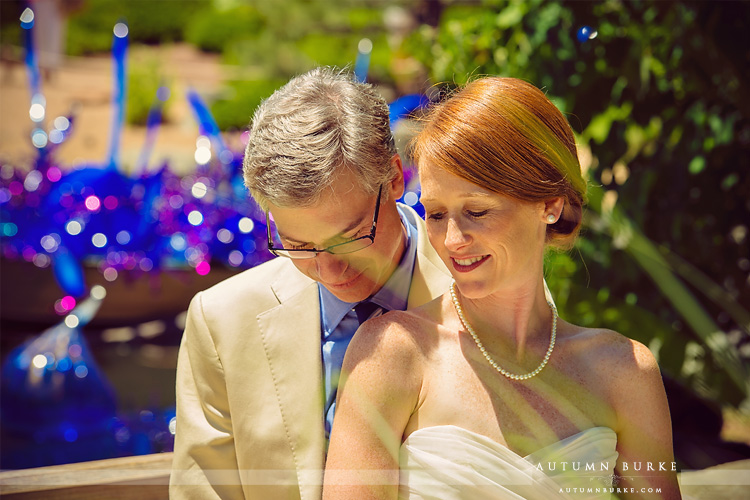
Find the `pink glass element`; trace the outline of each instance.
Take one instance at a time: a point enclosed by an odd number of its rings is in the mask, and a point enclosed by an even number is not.
[[[94,212],[100,209],[101,203],[98,197],[94,195],[93,195],[86,197],[85,204],[86,208],[90,211]]]
[[[197,274],[202,275],[207,275],[210,271],[210,265],[207,261],[202,261],[196,265],[196,270]]]
[[[69,311],[75,308],[76,304],[76,301],[74,297],[70,296],[66,296],[61,299],[61,306],[64,310]]]
[[[55,166],[49,168],[46,174],[48,180],[52,182],[56,182],[60,180],[62,176],[62,174],[61,170],[57,167],[53,167]]]
[[[119,203],[117,198],[114,196],[110,195],[105,198],[103,203],[106,208],[110,210],[113,210],[117,208]]]
[[[57,300],[54,305],[55,312],[59,315],[63,315],[67,313],[67,310],[62,306],[62,302],[61,300]]]
[[[36,254],[37,253],[34,249],[34,248],[28,246],[23,249],[22,254],[23,257],[25,261],[31,262]]]

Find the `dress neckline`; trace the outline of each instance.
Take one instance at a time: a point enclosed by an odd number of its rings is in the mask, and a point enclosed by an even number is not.
[[[402,444],[402,446],[407,445],[412,437],[418,434],[428,434],[432,432],[446,432],[456,434],[460,436],[480,443],[490,448],[497,450],[498,453],[509,453],[524,460],[533,462],[538,457],[543,456],[553,449],[557,450],[572,446],[577,443],[583,442],[599,434],[609,435],[616,440],[617,436],[615,431],[609,427],[605,426],[597,426],[586,429],[543,447],[526,456],[522,456],[508,447],[486,436],[459,426],[448,424],[444,424],[420,428],[411,433]]]

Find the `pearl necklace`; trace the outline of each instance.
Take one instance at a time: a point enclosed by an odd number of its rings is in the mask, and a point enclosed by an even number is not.
[[[550,343],[543,360],[537,368],[531,372],[520,375],[511,373],[500,367],[494,359],[490,355],[485,348],[472,327],[466,319],[456,293],[455,284],[454,280],[450,286],[450,292],[455,309],[462,324],[472,337],[480,351],[492,367],[496,369],[499,373],[508,378],[515,381],[527,380],[539,374],[547,364],[554,348],[556,337],[557,319],[558,315],[555,305],[549,301],[547,302],[552,312],[553,320]]]

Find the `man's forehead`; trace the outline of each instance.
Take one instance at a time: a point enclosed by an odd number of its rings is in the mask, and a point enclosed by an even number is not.
[[[324,202],[308,207],[269,207],[269,212],[279,234],[286,239],[301,243],[313,243],[322,242],[352,231],[362,226],[365,222],[369,223],[374,209],[368,196],[364,200],[356,199],[342,200],[338,203]]]

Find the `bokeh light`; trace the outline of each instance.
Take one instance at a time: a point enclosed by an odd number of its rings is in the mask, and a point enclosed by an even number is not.
[[[418,195],[415,193],[410,191],[405,194],[403,199],[405,204],[412,206],[416,205],[419,201]]]
[[[237,250],[234,250],[229,253],[228,257],[228,261],[231,266],[236,267],[240,266],[242,264],[244,257],[241,252]]]
[[[32,361],[32,365],[36,368],[41,369],[45,368],[47,363],[47,357],[42,354],[38,354],[33,357]]]
[[[187,242],[184,235],[181,233],[175,233],[170,239],[170,244],[174,250],[178,251],[184,251],[186,248]]]
[[[59,235],[54,233],[47,235],[43,236],[40,241],[41,247],[48,252],[51,253],[55,252],[58,248],[61,241]]]
[[[85,205],[88,210],[94,212],[99,210],[101,206],[101,200],[96,196],[92,195],[85,198]]]
[[[115,36],[119,38],[125,38],[128,34],[129,30],[127,25],[123,23],[118,23],[114,26],[113,31]]]
[[[70,311],[75,308],[76,304],[76,301],[74,297],[70,296],[66,296],[61,299],[61,305],[64,310],[69,311]]]
[[[92,297],[96,299],[101,300],[105,298],[107,294],[106,290],[103,286],[99,285],[94,285],[91,289],[90,293],[91,297]]]
[[[61,169],[55,166],[53,166],[48,169],[46,175],[49,181],[54,182],[55,182],[59,181],[62,177],[62,173]]]
[[[109,210],[115,210],[119,205],[118,199],[114,196],[110,195],[106,197],[105,198],[103,202],[104,206]]]
[[[121,245],[127,245],[131,240],[131,233],[126,230],[120,230],[116,235],[116,241]]]
[[[82,354],[82,349],[81,345],[77,344],[71,344],[68,348],[68,354],[73,358],[79,358]]]
[[[45,114],[45,107],[40,103],[32,104],[29,110],[29,115],[32,121],[36,122],[40,122],[44,120]]]
[[[202,275],[207,275],[210,271],[210,265],[207,261],[202,261],[196,265],[196,270],[197,274]]]
[[[54,119],[53,124],[56,129],[62,132],[66,131],[69,127],[70,126],[70,122],[67,117],[63,116],[58,116],[58,117]]]
[[[112,267],[108,267],[104,269],[103,273],[104,279],[110,282],[117,280],[118,274],[117,270]]]
[[[53,143],[54,144],[59,144],[63,142],[64,136],[62,132],[57,129],[52,129],[49,133],[48,135],[49,141]]]
[[[254,224],[253,220],[247,217],[242,217],[238,223],[238,228],[241,232],[246,234],[252,232],[254,228]]]
[[[29,192],[36,191],[43,179],[43,175],[39,170],[34,170],[28,173],[24,181],[24,189]]]
[[[45,131],[41,129],[34,129],[31,136],[32,144],[36,147],[40,149],[46,147],[47,143],[48,143],[48,139],[47,135]]]
[[[79,317],[73,314],[69,314],[65,319],[64,322],[67,327],[72,328],[77,328],[80,323]]]
[[[35,16],[33,10],[28,7],[21,13],[20,20],[24,29],[30,29],[33,25]]]
[[[83,228],[82,224],[77,220],[73,219],[68,222],[65,227],[67,233],[74,236],[80,234]]]
[[[51,263],[51,258],[47,255],[42,253],[38,253],[33,257],[32,262],[35,265],[40,268],[44,268],[48,267]]]
[[[170,90],[168,87],[164,86],[160,86],[157,91],[156,95],[158,100],[164,102],[168,100],[170,96]]]
[[[102,233],[96,233],[92,236],[91,240],[93,245],[98,248],[103,248],[107,243],[107,236]]]
[[[576,36],[578,41],[582,43],[586,42],[595,38],[598,36],[598,32],[590,26],[582,26],[578,31]]]
[[[373,44],[371,40],[367,38],[364,38],[359,41],[358,46],[358,51],[363,54],[369,54],[372,52],[373,48]]]
[[[201,224],[202,223],[204,219],[204,218],[200,211],[194,210],[188,214],[188,220],[193,226],[197,226]]]
[[[207,187],[205,183],[201,182],[196,182],[193,186],[191,190],[192,195],[196,198],[203,198],[207,193]]]
[[[226,228],[221,228],[217,233],[217,239],[223,243],[227,244],[232,242],[234,238],[234,234]]]
[[[211,152],[209,148],[203,147],[198,147],[195,152],[194,157],[195,161],[200,165],[204,165],[208,163],[211,159]]]

